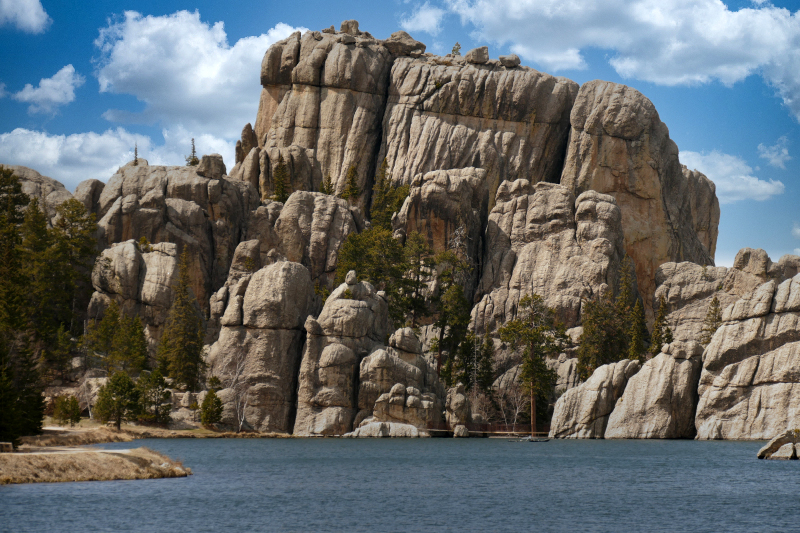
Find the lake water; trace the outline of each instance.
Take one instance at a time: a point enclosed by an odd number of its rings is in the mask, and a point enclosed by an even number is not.
[[[755,459],[761,442],[637,441],[552,441],[545,443],[518,443],[495,439],[388,439],[368,440],[330,439],[150,440],[104,445],[108,449],[143,445],[182,460],[195,474],[185,479],[21,485],[0,487],[0,530],[13,532],[166,531],[172,532],[307,531],[787,531],[800,529],[800,461],[764,461]]]

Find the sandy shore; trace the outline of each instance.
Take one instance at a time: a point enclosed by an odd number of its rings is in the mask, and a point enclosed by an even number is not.
[[[184,477],[191,475],[191,470],[180,463],[145,447],[132,449],[108,451],[85,448],[43,448],[25,452],[0,454],[0,484],[48,482],[122,480],[169,478]]]

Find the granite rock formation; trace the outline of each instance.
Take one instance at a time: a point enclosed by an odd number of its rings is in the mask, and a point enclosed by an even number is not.
[[[282,261],[265,267],[250,275],[242,276],[229,296],[221,324],[219,339],[211,346],[208,356],[209,374],[219,378],[224,388],[218,393],[225,406],[223,423],[238,428],[239,422],[244,422],[243,427],[265,432],[291,432],[297,397],[297,378],[305,333],[303,326],[313,306],[314,294],[308,269],[298,263]]]
[[[696,341],[684,342],[676,341],[664,346],[661,353],[643,364],[641,370],[629,378],[623,394],[617,402],[608,420],[604,438],[658,438],[662,439],[691,438],[695,436],[694,420],[697,403],[697,385],[700,377],[702,348]]]
[[[590,191],[583,193],[576,199],[569,189],[560,185],[545,183],[532,184],[526,180],[502,183],[498,190],[495,206],[490,213],[486,233],[486,247],[483,275],[477,292],[482,298],[472,311],[479,332],[492,332],[515,315],[522,296],[535,293],[543,297],[547,305],[557,310],[560,318],[569,329],[580,324],[582,301],[596,298],[617,286],[619,265],[623,257],[621,216],[613,197]]]
[[[65,201],[73,198],[73,195],[65,188],[63,184],[36,171],[27,167],[11,165],[3,165],[13,171],[15,175],[19,177],[23,192],[32,198],[38,198],[40,209],[45,213],[49,225],[52,226],[56,218],[56,210],[58,206]]]
[[[769,280],[725,309],[722,317],[723,323],[713,336],[703,355],[703,366],[698,391],[700,397],[695,421],[699,439],[766,439],[780,432],[798,427],[800,423],[800,375],[797,368],[796,359],[800,344],[800,274],[784,281]]]
[[[577,194],[590,190],[614,196],[622,214],[622,224],[625,234],[625,249],[634,262],[640,291],[644,299],[646,314],[652,319],[652,295],[655,289],[656,269],[665,262],[689,261],[703,265],[713,265],[713,260],[720,212],[714,184],[699,172],[690,172],[680,165],[677,148],[651,101],[634,89],[622,85],[596,80],[582,85],[572,108],[570,138],[561,183]]]
[[[604,438],[607,425],[618,399],[622,396],[629,379],[641,369],[640,362],[626,359],[621,361],[598,367],[587,381],[566,391],[556,402],[552,419],[550,433],[550,438]]]

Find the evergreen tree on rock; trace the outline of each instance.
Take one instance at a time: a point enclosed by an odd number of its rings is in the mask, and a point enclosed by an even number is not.
[[[700,342],[705,346],[709,344],[714,334],[721,325],[722,323],[722,311],[718,297],[715,295],[709,305],[706,316],[704,320]]]
[[[346,177],[346,182],[345,187],[340,196],[343,199],[348,200],[351,204],[358,200],[361,193],[358,183],[358,172],[356,166],[352,165],[348,170]]]
[[[662,294],[659,299],[659,306],[657,311],[652,333],[651,352],[654,356],[659,354],[663,346],[672,342],[672,333],[670,329],[666,324],[667,306],[664,296]]]
[[[106,384],[100,388],[93,413],[103,423],[113,421],[118,431],[123,421],[135,420],[139,413],[139,392],[131,378],[124,372],[117,372],[111,376]]]
[[[168,424],[170,420],[171,402],[170,404],[171,392],[166,381],[160,371],[157,369],[151,372],[143,372],[137,381],[136,385],[139,392],[140,408],[140,415],[143,420],[147,422],[164,425]]]
[[[273,175],[273,187],[274,193],[272,199],[278,202],[285,203],[288,199],[290,195],[290,181],[288,168],[282,154],[279,154],[278,162]]]
[[[191,291],[190,284],[188,250],[184,249],[179,261],[179,277],[173,290],[174,298],[165,323],[157,354],[160,369],[162,373],[172,378],[187,390],[197,390],[201,382],[205,364],[202,357],[204,331],[203,323],[196,300]]]
[[[328,174],[322,183],[320,188],[320,192],[327,195],[334,195],[334,188],[330,174]]]
[[[200,161],[196,154],[195,141],[193,137],[191,140],[191,152],[190,156],[186,157],[186,162],[187,166],[195,166],[199,165]]]

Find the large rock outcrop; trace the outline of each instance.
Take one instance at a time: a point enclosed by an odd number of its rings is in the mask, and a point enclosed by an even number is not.
[[[604,438],[608,421],[617,401],[622,395],[629,380],[641,367],[640,362],[627,359],[598,367],[587,381],[567,391],[556,401],[549,434],[551,438]]]
[[[382,346],[388,332],[388,306],[384,294],[376,291],[372,285],[366,282],[357,282],[354,271],[347,275],[347,281],[334,290],[328,298],[318,318],[308,317],[305,324],[307,335],[299,377],[297,416],[293,433],[301,436],[324,435],[343,435],[351,431],[358,406],[357,384],[361,360],[376,348]]]
[[[254,189],[246,183],[224,179],[224,164],[219,156],[204,156],[198,167],[178,167],[150,166],[143,160],[123,166],[111,177],[99,197],[95,210],[99,218],[99,248],[103,249],[113,244],[131,239],[138,240],[143,237],[152,243],[176,243],[180,254],[184,248],[189,251],[191,286],[202,309],[207,313],[210,295],[225,283],[236,246],[242,240],[248,213],[258,205],[258,196]]]
[[[661,120],[652,102],[637,91],[624,85],[596,80],[582,85],[572,108],[570,138],[561,183],[577,194],[589,190],[613,195],[622,213],[622,224],[625,234],[625,249],[635,264],[638,283],[648,318],[653,319],[651,295],[656,291],[655,278],[657,267],[666,262],[690,261],[702,265],[713,265],[720,210],[714,184],[699,172],[690,172],[680,165],[677,146],[669,137],[667,126]]]
[[[800,274],[784,281],[770,280],[727,307],[723,313],[723,323],[713,336],[703,355],[703,367],[698,390],[700,397],[695,421],[699,439],[768,439],[780,432],[798,427],[800,423],[800,376],[797,363],[797,355],[800,348]]]
[[[95,320],[101,318],[112,300],[116,301],[123,313],[130,316],[138,315],[141,319],[151,355],[155,355],[156,348],[161,337],[162,328],[173,300],[173,290],[178,274],[178,249],[176,244],[167,242],[160,243],[143,248],[134,239],[119,243],[115,243],[101,253],[97,260],[92,273],[92,281],[94,292],[89,303],[88,317]]]
[[[22,187],[22,191],[30,197],[38,199],[40,208],[45,213],[49,225],[52,226],[56,218],[56,209],[65,201],[73,198],[73,195],[66,189],[62,183],[49,177],[45,176],[34,170],[23,166],[8,165],[6,168],[10,168],[19,179]]]
[[[591,191],[584,192],[577,198],[564,186],[547,183],[532,184],[526,180],[502,183],[497,191],[496,203],[489,216],[483,274],[477,293],[483,297],[472,312],[479,332],[491,332],[516,315],[517,306],[524,295],[535,294],[542,296],[548,306],[557,310],[559,317],[568,328],[580,325],[582,301],[594,299],[617,286],[619,265],[623,255],[620,211],[612,197]]]
[[[209,374],[219,378],[224,388],[218,393],[225,406],[223,423],[238,428],[241,421],[243,427],[265,432],[291,432],[297,398],[297,379],[305,333],[303,325],[313,306],[314,292],[308,270],[298,263],[282,261],[265,267],[252,274],[241,276],[228,299],[218,340],[211,346],[208,356]]]
[[[663,347],[661,353],[644,364],[639,372],[632,376],[628,381],[623,394],[616,404],[608,420],[604,438],[652,438],[669,439],[694,437],[696,432],[694,421],[697,402],[697,386],[700,376],[702,348],[697,342],[684,343],[677,341]]]

